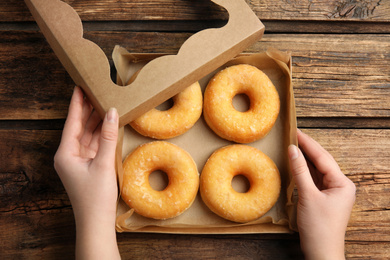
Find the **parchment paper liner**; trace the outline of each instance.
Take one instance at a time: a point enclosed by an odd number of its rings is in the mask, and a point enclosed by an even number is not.
[[[270,157],[278,166],[282,180],[282,187],[279,199],[272,209],[259,219],[248,223],[241,224],[228,221],[216,215],[208,209],[202,201],[199,194],[190,208],[178,217],[166,220],[156,220],[143,217],[133,212],[123,201],[119,195],[117,210],[116,231],[121,232],[129,232],[133,231],[142,232],[186,233],[286,233],[296,229],[296,203],[293,199],[294,186],[288,164],[287,150],[288,144],[297,144],[296,133],[296,118],[294,97],[291,79],[291,55],[287,52],[281,52],[275,49],[270,49],[265,53],[242,55],[232,60],[199,81],[203,91],[212,76],[219,70],[232,65],[246,63],[257,67],[269,76],[279,93],[281,104],[280,114],[273,128],[267,136],[261,140],[248,144],[259,149]],[[233,143],[220,138],[214,134],[202,118],[186,133],[180,136],[166,141],[174,143],[189,152],[195,161],[200,173],[204,164],[213,151],[219,148]],[[113,58],[118,74],[118,85],[128,81],[132,75],[157,54],[131,54],[122,48],[117,46],[113,53]],[[121,190],[123,177],[122,160],[135,148],[140,144],[154,140],[140,135],[128,125],[120,129],[120,136],[117,149],[117,168],[119,185]]]

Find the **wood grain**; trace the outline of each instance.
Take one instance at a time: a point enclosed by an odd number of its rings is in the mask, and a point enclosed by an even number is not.
[[[351,242],[347,241],[345,246],[346,250],[346,259],[388,259],[388,258],[390,254],[390,247],[388,242],[378,242],[372,243],[364,242]]]
[[[387,118],[376,118],[346,117],[298,117],[297,122],[298,128],[317,128],[352,129],[390,129],[390,120]]]
[[[125,1],[105,0],[99,1],[98,5],[95,1],[78,1],[66,0],[79,14],[82,19],[88,21],[96,21],[141,20],[197,20],[228,19],[225,11],[220,7],[208,0],[200,0],[196,1],[186,0],[163,0],[145,1],[141,0]],[[307,20],[316,21],[333,20],[352,21],[356,20],[363,21],[389,21],[390,15],[390,3],[386,1],[375,0],[371,1],[366,0],[362,1],[346,0],[347,1],[327,0],[301,1],[295,0],[288,1],[282,0],[272,1],[248,0],[246,1],[261,20]],[[0,3],[0,21],[30,21],[32,19],[23,1],[17,0],[5,0]]]
[[[70,205],[65,191],[53,167],[53,157],[59,143],[61,131],[52,131],[26,130],[22,131],[14,130],[0,130],[0,155],[2,159],[0,162],[0,167],[1,171],[0,178],[1,201],[0,202],[1,214],[20,214],[32,212],[44,212],[64,208],[69,208]]]
[[[275,1],[264,1],[256,0],[254,1],[250,1],[252,9],[256,12],[261,19],[275,19],[322,20],[330,19],[341,20],[352,20],[381,21],[386,20],[389,13],[390,3],[377,0],[371,1],[356,1],[350,0],[342,1],[330,0],[332,1],[325,0],[303,1],[296,0],[286,1],[281,0]]]
[[[307,33],[358,34],[390,34],[390,23],[382,22],[339,21],[334,21],[330,20],[322,21],[316,21],[314,27],[312,21],[275,20],[262,20],[266,29],[266,33]],[[149,20],[147,21],[83,21],[83,25],[84,31],[122,31],[145,32],[185,32],[192,33],[211,28],[220,28],[226,24],[228,20],[198,20],[190,21],[186,20],[182,21],[161,21]],[[0,31],[18,31],[22,30],[29,31],[37,31],[39,29],[35,21],[25,21],[23,22],[0,22]]]
[[[331,153],[338,163],[341,169],[355,184],[357,188],[356,195],[356,200],[347,232],[346,240],[353,241],[381,241],[377,239],[379,238],[384,241],[390,241],[390,197],[387,195],[390,190],[390,155],[387,148],[390,147],[390,130],[378,130],[364,129],[360,130],[336,129],[305,129],[304,132],[310,135],[315,139],[327,150]],[[364,238],[360,232],[366,232]]]
[[[324,116],[357,116],[386,117],[390,115],[388,93],[390,86],[389,68],[390,70],[390,58],[388,54],[390,39],[387,35],[364,35],[309,35],[305,34],[293,35],[273,35],[266,35],[254,46],[252,50],[264,50],[272,46],[282,50],[291,50],[293,57],[293,83],[297,106],[297,116],[309,116],[313,117]],[[378,40],[378,44],[373,42]]]
[[[343,35],[273,34],[266,34],[261,41],[249,48],[248,52],[266,51],[269,47],[274,47],[284,51],[291,51],[293,58],[293,81],[298,117],[353,117],[388,118],[390,114],[390,61],[390,35]],[[5,31],[0,33],[0,88],[2,93],[0,100],[4,105],[0,107],[0,119],[56,119],[65,117],[69,100],[73,87],[73,82],[56,57],[53,53],[40,32],[30,31]],[[120,44],[131,52],[146,53],[176,53],[182,44],[191,34],[185,33],[122,32],[86,32],[85,37],[97,43],[109,58],[115,44]]]

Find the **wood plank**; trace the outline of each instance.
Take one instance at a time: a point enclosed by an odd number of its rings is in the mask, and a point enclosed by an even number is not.
[[[9,114],[1,118],[18,119],[16,118],[25,119],[29,118],[34,119],[42,119],[63,117],[66,115],[66,111],[74,84],[54,54],[41,33],[31,32],[1,32],[0,35],[0,88],[2,94],[0,98],[1,105],[1,111]]]
[[[364,118],[342,117],[336,117],[332,118],[326,117],[316,118],[318,117],[298,117],[297,122],[298,128],[305,128],[346,129],[390,129],[390,120],[387,118]],[[64,125],[65,119],[54,119],[52,120],[0,120],[0,129],[5,130],[62,130]]]
[[[390,23],[386,22],[370,22],[370,23],[359,21],[302,21],[280,20],[262,20],[263,23],[266,29],[266,33],[330,33],[353,34],[381,34],[390,33]],[[85,31],[135,31],[140,32],[145,31],[152,32],[197,32],[205,29],[214,28],[219,28],[223,26],[227,23],[227,20],[205,20],[190,21],[184,20],[186,21],[83,21],[83,27]],[[8,29],[15,30],[11,27],[16,27],[16,30],[20,30],[20,24],[28,28],[30,24],[35,24],[32,22],[28,23],[10,23],[0,24],[4,29]]]
[[[345,35],[275,34],[266,34],[260,41],[246,51],[255,52],[263,51],[271,47],[293,52],[293,80],[298,117],[353,117],[388,118],[390,114],[390,96],[388,92],[390,88],[390,35]],[[56,119],[65,118],[69,100],[74,84],[40,33],[33,31],[2,31],[0,35],[0,89],[2,94],[0,100],[3,104],[0,108],[0,119]],[[120,44],[125,47],[131,52],[146,53],[176,53],[182,44],[191,34],[185,33],[129,32],[91,32],[85,32],[85,37],[97,43],[109,58],[115,44]]]
[[[7,214],[1,213],[0,224],[0,237],[2,242],[0,246],[1,255],[2,259],[74,259],[75,251],[75,227],[72,210],[57,212],[51,210],[43,212],[31,212],[16,214]]]
[[[247,235],[230,238],[223,236],[209,236],[203,237],[192,236],[188,238],[185,236],[181,236],[177,239],[172,239],[171,235],[165,239],[158,235],[154,234],[141,239],[130,236],[123,245],[120,238],[119,248],[123,259],[132,259],[157,258],[161,257],[166,258],[190,259],[198,255],[205,259],[304,259],[299,250],[300,245],[298,241],[277,237],[273,240],[250,240]],[[365,242],[361,243],[351,242],[346,242],[346,259],[387,259],[390,253],[389,244],[385,242]],[[149,246],[145,248],[144,243]],[[206,243],[201,242],[206,241]]]
[[[387,52],[390,48],[390,38],[386,35],[287,35],[272,34],[266,36],[252,48],[255,50],[264,50],[272,46],[282,50],[288,50],[292,52],[293,58],[293,82],[297,106],[297,115],[314,117],[329,116],[336,116],[357,117],[361,116],[382,117],[388,117],[390,113],[389,106],[390,102],[388,92],[390,88],[390,57]],[[378,44],[374,43],[371,41],[378,41]]]
[[[198,235],[194,236],[186,235],[146,234],[129,233],[117,234],[119,250],[123,259],[158,259],[162,257],[166,259],[191,259],[195,254],[207,259],[252,259],[256,258],[267,259],[303,259],[300,249],[298,234],[290,235],[237,235],[233,236],[213,235]],[[3,259],[73,259],[75,250],[75,229],[72,212],[54,213],[4,216],[0,220],[0,226],[2,243],[0,247]],[[386,259],[390,254],[388,242],[346,241],[346,253],[347,259]]]
[[[293,81],[296,100],[298,117],[374,117],[386,118],[390,117],[390,97],[388,93],[390,86],[390,35],[326,35],[266,34],[261,41],[249,48],[247,52],[254,52],[263,51],[270,47],[291,51],[293,56]],[[73,82],[67,74],[40,33],[36,32],[5,31],[0,33],[0,43],[1,71],[0,86],[2,94],[0,100],[4,104],[0,109],[0,119],[55,119],[65,117],[69,100],[73,87]],[[85,37],[100,45],[109,58],[115,44],[121,44],[131,52],[140,52],[175,53],[181,45],[191,34],[183,33],[86,32]]]
[[[262,19],[275,19],[320,20],[332,19],[337,20],[355,20],[378,21],[388,20],[388,16],[390,7],[390,3],[377,0],[371,1],[361,1],[345,0],[347,1],[327,0],[301,1],[297,0],[285,1],[281,0],[275,1],[270,0],[266,1],[255,0],[250,2],[252,8],[258,15]]]
[[[215,235],[175,235],[125,233],[117,235],[119,249],[123,259],[158,259],[162,257],[166,259],[191,259],[195,254],[207,259],[252,259],[256,258],[267,259],[303,259],[300,248],[298,235],[269,235],[265,234],[255,235],[237,235],[233,236]],[[35,214],[4,216],[0,219],[0,237],[2,241],[0,248],[3,259],[73,259],[75,250],[75,229],[72,212],[53,213],[49,212],[44,214],[39,213]],[[389,242],[346,241],[346,253],[347,259],[386,259],[390,253]]]
[[[230,236],[179,236],[152,234],[138,236],[138,234],[120,234],[118,237],[119,248],[123,259],[159,258],[161,255],[165,258],[171,258],[186,259],[191,258],[195,255],[200,255],[205,259],[304,259],[299,250],[299,240],[296,240],[296,234],[292,235],[277,235],[271,236],[262,234],[258,235]],[[346,241],[346,255],[347,259],[386,259],[390,254],[390,247],[388,243],[384,242],[354,242]]]
[[[156,258],[163,256],[163,258],[175,258],[182,259],[193,258],[194,255],[199,255],[206,259],[303,259],[302,255],[296,250],[299,250],[299,245],[296,240],[290,239],[283,236],[277,236],[272,240],[266,239],[262,240],[263,235],[257,235],[258,239],[254,239],[251,235],[236,236],[193,236],[189,237],[185,236],[180,236],[176,239],[171,236],[166,237],[159,235],[148,235],[144,238],[135,238],[129,234],[123,235],[128,239],[122,242],[122,233],[119,237],[119,246],[121,253],[123,259],[131,259]],[[389,244],[386,242],[352,242],[346,241],[346,255],[347,259],[387,259],[389,255]],[[144,243],[149,246],[145,248]],[[201,242],[206,240],[206,243]]]
[[[41,212],[42,214],[48,211],[55,212],[64,208],[70,210],[70,204],[66,193],[59,178],[54,170],[53,163],[53,157],[59,143],[61,131],[52,131],[48,130],[44,131],[36,130],[37,131],[0,130],[0,157],[3,158],[0,163],[0,192],[1,194],[0,209],[1,214],[27,214],[30,212]]]
[[[363,21],[326,20],[322,21],[311,21],[309,20],[305,21],[297,20],[299,21],[289,20],[261,20],[265,26],[266,33],[328,33],[337,34],[335,33],[344,34],[390,34],[390,23],[386,22],[372,22],[368,23]]]
[[[190,259],[197,258],[208,259],[302,259],[302,255],[297,234],[293,235],[269,235],[265,234],[255,235],[199,235],[195,236],[185,235],[164,235],[160,234],[146,235],[142,235],[139,239],[138,235],[132,234],[119,234],[118,239],[119,248],[123,259],[156,259],[160,257],[170,259]],[[127,250],[120,250],[126,248]]]
[[[390,34],[390,23],[382,22],[375,22],[347,21],[302,21],[280,20],[262,20],[266,29],[266,33],[322,33],[361,34]],[[211,28],[220,28],[226,24],[226,20],[205,20],[190,21],[186,20],[180,21],[154,21],[149,20],[147,21],[83,21],[83,25],[84,31],[122,31],[145,32],[192,32],[192,33]],[[38,31],[39,29],[35,21],[25,21],[23,22],[4,22],[0,23],[0,31],[14,30],[19,31]]]
[[[390,129],[390,120],[387,118],[373,118],[365,117],[367,118],[353,117],[298,117],[297,122],[298,128],[332,128],[349,129],[353,128],[354,129]]]
[[[227,19],[227,16],[223,9],[208,0],[200,0],[196,1],[186,0],[161,0],[147,1],[143,0],[123,1],[110,0],[98,1],[72,1],[68,0],[64,2],[68,2],[79,14],[82,19],[88,21],[105,21],[109,20],[113,21],[128,20],[202,20]],[[377,0],[371,1],[360,1],[348,0],[344,1],[330,0],[299,1],[269,0],[265,1],[255,0],[247,0],[247,2],[258,16],[261,20],[305,20],[324,21],[328,20],[347,21],[361,20],[368,21],[390,21],[390,2]],[[6,0],[0,2],[0,21],[31,21],[32,19],[23,1],[17,0]]]
[[[378,242],[374,243],[370,242],[351,242],[347,241],[345,246],[346,254],[346,259],[388,259],[390,255],[390,244],[387,242]]]
[[[303,131],[311,135],[331,153],[339,164],[341,169],[344,173],[352,178],[357,182],[368,175],[369,173],[374,180],[377,175],[382,176],[378,179],[379,183],[390,183],[386,180],[382,179],[390,173],[390,153],[387,152],[390,145],[390,130],[386,129],[320,129],[306,129]]]
[[[331,153],[339,164],[341,169],[355,184],[357,188],[356,195],[356,200],[347,231],[346,239],[350,241],[390,241],[390,198],[388,194],[390,191],[390,155],[387,148],[390,147],[390,130],[383,130],[379,129],[375,130],[327,129],[304,129],[303,131],[314,138],[326,149]]]
[[[56,120],[0,120],[0,129],[3,130],[62,130],[65,122],[65,119],[58,119]]]

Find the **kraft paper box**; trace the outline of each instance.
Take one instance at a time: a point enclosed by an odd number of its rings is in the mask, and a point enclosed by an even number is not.
[[[167,55],[154,60],[146,65],[140,72],[135,81],[125,87],[120,87],[111,80],[109,63],[106,56],[99,46],[92,42],[83,38],[83,29],[81,21],[74,9],[66,3],[59,0],[25,0],[26,3],[45,37],[55,53],[76,84],[84,90],[94,108],[103,117],[110,107],[116,107],[120,117],[120,126],[125,125],[133,120],[181,91],[192,82],[197,81],[235,56],[260,39],[264,32],[264,26],[248,6],[244,0],[212,0],[225,8],[229,14],[229,22],[221,28],[204,30],[195,34],[185,41],[176,55]]]
[[[260,67],[274,82],[281,97],[281,111],[276,125],[269,135],[259,143],[249,144],[257,147],[270,156],[276,163],[282,175],[282,192],[279,200],[273,209],[262,218],[252,223],[238,224],[226,221],[210,213],[198,196],[192,207],[179,217],[165,221],[155,221],[137,216],[119,199],[118,206],[117,231],[161,232],[174,233],[235,233],[288,232],[295,228],[295,207],[292,198],[293,185],[287,165],[287,145],[296,142],[296,125],[294,101],[291,83],[291,58],[289,54],[274,51],[233,59],[249,46],[260,39],[264,32],[264,26],[244,0],[212,0],[228,11],[230,20],[223,28],[209,29],[196,33],[185,42],[176,55],[166,55],[159,57],[151,55],[133,55],[118,47],[114,51],[114,59],[120,80],[116,84],[111,80],[109,62],[103,51],[94,43],[83,38],[83,30],[81,20],[75,11],[67,4],[59,0],[24,0],[51,47],[76,84],[82,88],[95,109],[102,117],[110,107],[116,107],[119,113],[121,139],[117,149],[117,165],[119,185],[121,185],[121,172],[122,160],[136,145],[151,140],[135,134],[127,124],[144,113],[172,97],[196,81],[200,81],[204,89],[208,79],[222,67],[238,63],[247,63]],[[190,131],[182,136],[169,140],[187,150],[194,158],[200,172],[207,157],[216,149],[227,143],[210,132],[202,118]],[[134,81],[126,86],[122,83],[137,70],[138,74]],[[279,149],[269,149],[268,142]],[[201,134],[204,139],[200,143],[197,134]]]
[[[282,185],[279,199],[273,208],[261,218],[252,222],[243,224],[228,221],[211,212],[203,202],[199,194],[190,208],[178,217],[166,220],[156,220],[143,217],[137,214],[119,198],[117,210],[117,222],[116,227],[118,232],[146,232],[214,234],[257,233],[286,233],[296,230],[296,204],[293,200],[294,185],[288,164],[287,151],[288,144],[297,144],[296,137],[296,122],[295,105],[291,80],[291,54],[271,49],[266,52],[255,54],[244,54],[231,60],[210,73],[199,81],[203,92],[209,80],[221,69],[238,64],[250,64],[262,70],[271,80],[278,91],[281,103],[280,113],[274,126],[268,135],[263,139],[247,144],[257,148],[269,156],[277,165],[281,175]],[[207,125],[202,116],[189,131],[180,136],[166,140],[177,145],[187,151],[195,161],[199,172],[201,172],[204,165],[209,156],[217,149],[234,143],[218,137]],[[117,46],[113,53],[113,59],[118,71],[118,83],[128,82],[136,72],[151,60],[159,56],[158,54],[130,54],[123,48]],[[154,141],[155,139],[142,136],[129,126],[124,126],[121,130],[120,140],[118,142],[117,158],[118,178],[121,191],[123,175],[122,162],[129,153],[141,144]],[[235,107],[247,107],[244,100],[237,100]]]

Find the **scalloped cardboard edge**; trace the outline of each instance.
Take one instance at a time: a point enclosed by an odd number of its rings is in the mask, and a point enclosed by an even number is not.
[[[124,87],[120,87],[111,80],[109,63],[107,57],[99,46],[83,37],[83,28],[80,18],[74,9],[66,3],[59,0],[25,0],[29,9],[51,47],[76,84],[82,88],[95,109],[102,117],[109,108],[113,107],[117,108],[121,127],[180,92],[186,87],[197,81],[234,57],[262,37],[265,27],[244,0],[211,0],[226,9],[229,14],[229,21],[223,28],[209,29],[198,32],[185,41],[176,55],[167,55],[152,61],[145,66],[132,83]]]

